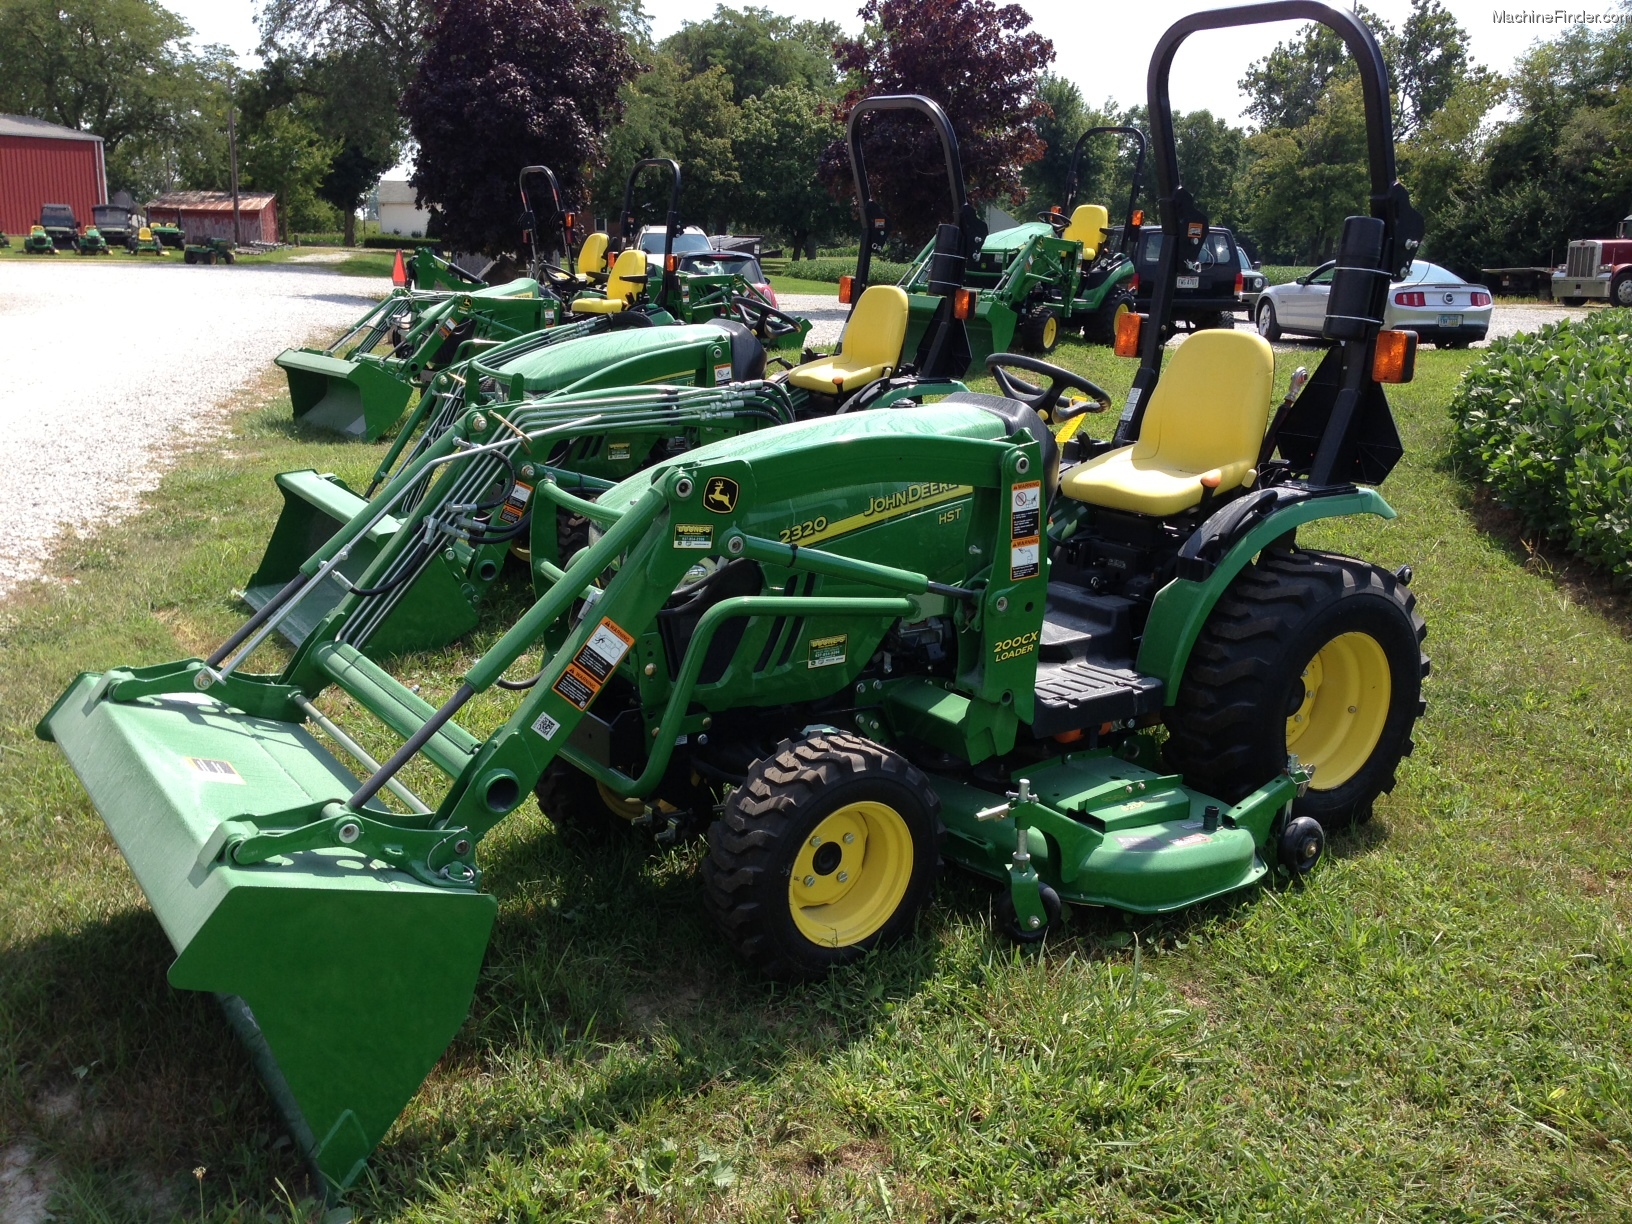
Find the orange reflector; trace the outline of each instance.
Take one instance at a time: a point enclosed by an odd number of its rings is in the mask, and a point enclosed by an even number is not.
[[[407,283],[407,276],[402,249],[397,249],[395,256],[391,277],[393,285],[399,288],[405,287]]]
[[[1236,274],[1234,284],[1234,293],[1237,297],[1242,294],[1244,289],[1244,275],[1239,270]]]
[[[563,214],[563,223],[565,227],[570,229],[575,226],[576,222],[575,213],[569,211]]]
[[[1219,486],[1221,482],[1221,473],[1214,471],[1205,474],[1200,477],[1200,483],[1204,488],[1216,490]]]
[[[615,263],[618,252],[609,248],[605,255],[606,267],[610,270]]]
[[[1375,381],[1382,383],[1407,383],[1413,380],[1418,337],[1416,333],[1408,331],[1386,330],[1378,332],[1371,375]]]
[[[673,273],[678,270],[679,257],[672,254],[667,257],[665,264],[666,272]]]
[[[955,319],[966,320],[972,317],[975,313],[976,295],[974,291],[967,289],[957,289],[953,295],[953,312]]]
[[[1136,210],[1132,216],[1132,226],[1139,227],[1144,224],[1144,214],[1143,210]]]
[[[854,278],[849,275],[842,275],[839,280],[839,286],[838,297],[841,304],[850,304],[853,299]]]
[[[1132,311],[1127,311],[1117,319],[1114,352],[1118,357],[1134,357],[1138,355],[1142,325],[1144,316]]]

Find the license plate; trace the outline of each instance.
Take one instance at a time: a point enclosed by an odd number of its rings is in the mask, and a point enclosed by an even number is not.
[[[1182,289],[1195,289],[1199,288],[1199,276],[1179,276],[1177,279],[1177,288]]]
[[[1439,326],[1444,327],[1460,327],[1462,324],[1463,316],[1460,314],[1439,314]]]

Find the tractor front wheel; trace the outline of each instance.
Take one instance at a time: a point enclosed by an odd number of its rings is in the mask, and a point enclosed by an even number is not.
[[[1124,287],[1111,291],[1090,319],[1086,329],[1088,339],[1098,343],[1115,344],[1117,326],[1123,316],[1137,310],[1137,299],[1132,291]]]
[[[1019,338],[1023,349],[1029,353],[1044,354],[1052,352],[1058,342],[1060,331],[1060,318],[1055,308],[1045,303],[1040,303],[1030,308],[1022,318],[1018,331]]]
[[[535,796],[541,810],[561,833],[598,840],[618,825],[631,823],[644,813],[644,805],[639,799],[624,799],[562,759],[557,759],[548,767],[535,786]]]
[[[1296,815],[1313,817],[1329,832],[1369,818],[1375,797],[1394,788],[1398,764],[1412,749],[1411,730],[1424,705],[1421,686],[1429,665],[1421,646],[1427,631],[1403,578],[1359,560],[1334,554],[1297,550],[1268,552],[1240,574],[1212,612],[1192,650],[1176,704],[1168,713],[1167,761],[1199,789],[1234,803],[1284,769],[1290,753],[1315,770],[1309,791],[1294,804]]]
[[[776,753],[756,763],[709,831],[703,879],[707,904],[731,945],[759,971],[776,978],[814,978],[908,932],[932,894],[943,834],[939,799],[923,773],[898,754],[856,734],[829,732],[782,744]]]

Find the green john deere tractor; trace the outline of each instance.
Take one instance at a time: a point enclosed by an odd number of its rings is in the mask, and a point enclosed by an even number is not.
[[[426,486],[418,481],[390,515],[349,544],[336,575],[358,589],[384,588],[355,643],[373,657],[443,645],[475,626],[481,601],[512,553],[539,564],[563,562],[581,541],[586,520],[556,509],[547,513],[555,527],[527,549],[517,537],[530,510],[535,468],[569,469],[580,491],[602,490],[646,466],[715,440],[814,416],[879,408],[906,399],[922,400],[967,390],[949,371],[963,372],[961,338],[941,345],[938,333],[962,327],[949,310],[935,312],[914,358],[903,352],[910,308],[903,290],[881,285],[863,293],[836,355],[816,357],[773,378],[777,390],[746,400],[737,385],[765,378],[768,342],[781,312],[764,305],[750,313],[758,327],[730,318],[673,327],[652,326],[667,314],[643,304],[509,341],[435,376],[360,496],[334,475],[305,470],[278,475],[285,507],[244,598],[258,608],[300,573],[321,563],[320,549],[353,519],[372,520],[382,487],[474,410],[543,434],[542,450],[527,444],[517,456],[522,479],[506,498],[488,498],[479,512],[437,526],[445,548],[422,550],[381,581],[363,578]],[[338,579],[279,622],[280,630],[298,645],[345,593]],[[926,98],[870,99],[865,110],[904,109],[937,116],[940,109]],[[864,173],[858,177],[859,198],[871,200]],[[853,142],[861,138],[859,120],[850,127]],[[713,388],[707,396],[678,388]]]
[[[1387,70],[1376,40],[1356,17],[1311,0],[1281,0],[1185,16],[1160,39],[1149,80],[1165,253],[1128,409],[1112,442],[1058,441],[1042,417],[1060,415],[1065,389],[1104,395],[1079,375],[1018,354],[990,358],[1003,392],[798,422],[686,451],[585,499],[571,469],[535,464],[533,498],[596,525],[570,564],[550,567],[539,600],[433,704],[357,648],[352,634],[393,567],[452,517],[521,482],[520,456],[555,428],[470,412],[390,481],[377,504],[207,658],[81,674],[40,722],[86,785],[178,952],[171,983],[220,995],[325,1184],[345,1188],[465,1019],[498,905],[481,887],[479,841],[533,792],[556,823],[625,817],[669,835],[706,826],[705,896],[725,942],[766,974],[816,976],[912,929],[943,859],[996,882],[1001,925],[1020,941],[1044,937],[1067,903],[1157,914],[1312,869],[1329,831],[1366,817],[1410,748],[1426,666],[1408,572],[1298,546],[1299,527],[1338,516],[1394,514],[1375,488],[1401,454],[1381,383],[1409,376],[1411,336],[1380,328],[1389,279],[1409,264],[1423,228],[1395,174]],[[1176,49],[1197,30],[1290,19],[1321,20],[1355,53],[1365,101],[1373,215],[1346,221],[1324,333],[1334,342],[1314,377],[1273,406],[1271,350],[1250,332],[1190,336],[1163,369],[1158,333],[1191,232],[1206,237],[1205,217],[1179,179],[1166,76]],[[332,582],[346,546],[383,523],[417,481],[430,483],[371,566],[276,675],[248,671],[257,649],[302,600]],[[338,718],[366,719],[401,742],[382,764]],[[511,689],[508,717],[485,737],[461,725],[462,712],[492,726],[491,690]],[[774,397],[769,384],[743,384],[744,398]],[[532,543],[555,525],[534,513]]]
[[[139,256],[145,252],[163,258],[166,254],[166,247],[155,235],[153,227],[143,224],[136,229],[127,240],[127,249],[130,254]]]
[[[217,237],[208,237],[195,242],[188,242],[184,249],[184,262],[190,265],[212,265],[219,263],[230,265],[235,262],[235,246],[231,240]]]
[[[1038,220],[993,233],[984,240],[968,271],[967,282],[983,296],[1005,304],[1016,316],[1015,338],[1023,351],[1046,354],[1054,348],[1064,329],[1080,329],[1091,340],[1112,344],[1117,320],[1136,305],[1132,285],[1136,269],[1126,253],[1137,231],[1135,205],[1140,189],[1146,142],[1143,132],[1131,126],[1091,127],[1080,136],[1074,148],[1064,204],[1038,214]],[[1112,241],[1107,208],[1098,204],[1076,204],[1083,149],[1089,140],[1104,135],[1119,135],[1134,143],[1134,163],[1126,216],[1117,238]]]

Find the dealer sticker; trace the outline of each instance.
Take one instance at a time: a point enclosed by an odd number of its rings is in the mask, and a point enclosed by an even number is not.
[[[1041,487],[1039,480],[1015,484],[1012,488],[1011,536],[1017,540],[1040,535]]]
[[[606,457],[608,461],[629,461],[631,457],[631,443],[627,441],[608,441],[607,446]]]
[[[245,781],[232,764],[224,760],[205,758],[184,757],[183,759],[191,769],[210,781],[239,785],[244,785]]]
[[[673,547],[677,549],[689,549],[706,550],[712,548],[713,538],[713,527],[708,524],[682,524],[676,524],[674,531]]]
[[[810,639],[808,643],[809,650],[807,668],[812,669],[844,664],[847,658],[847,633]]]
[[[1014,540],[1011,547],[1011,581],[1018,581],[1036,576],[1039,572],[1040,558],[1040,537],[1033,537]]]

